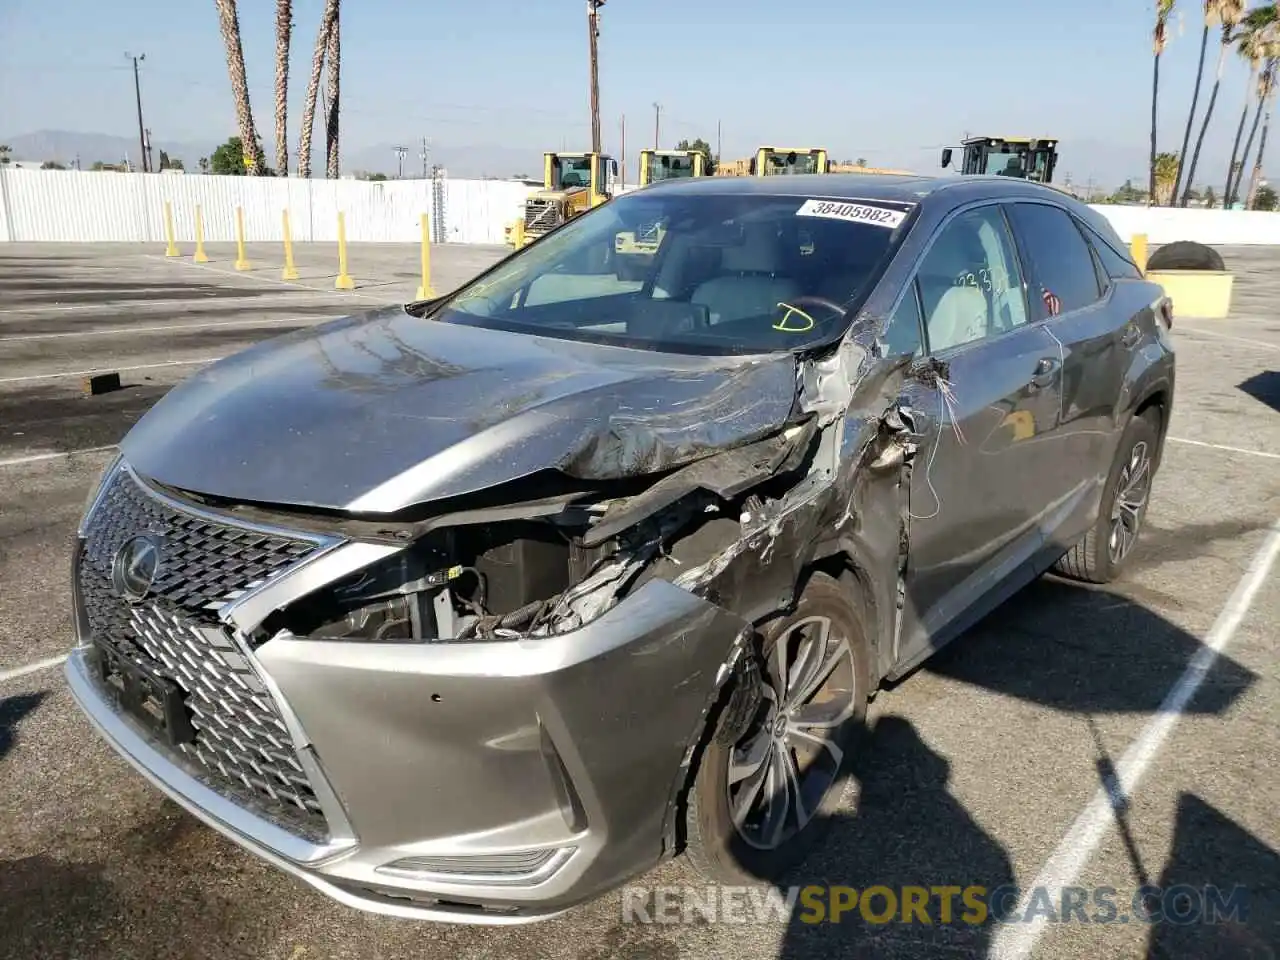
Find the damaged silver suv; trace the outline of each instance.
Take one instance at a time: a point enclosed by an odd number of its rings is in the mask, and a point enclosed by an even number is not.
[[[1110,225],[1057,190],[1012,179],[825,176],[675,180],[614,199],[507,258],[453,294],[296,331],[209,366],[169,393],[131,431],[89,502],[73,555],[77,645],[66,670],[76,700],[111,744],[170,797],[241,845],[350,906],[399,915],[501,924],[550,916],[683,851],[711,877],[739,882],[775,877],[805,854],[841,801],[844,767],[871,691],[901,675],[1046,569],[1104,582],[1123,568],[1142,526],[1174,396],[1170,301],[1135,268]]]

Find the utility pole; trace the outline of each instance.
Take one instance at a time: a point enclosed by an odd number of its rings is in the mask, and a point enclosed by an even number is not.
[[[152,141],[150,128],[145,129],[145,154],[146,160],[145,165],[145,169],[155,173],[156,169],[154,161]]]
[[[660,139],[660,119],[661,105],[656,102],[653,105],[655,112],[654,139],[654,147],[655,151],[659,149]]]
[[[404,159],[407,154],[408,148],[405,146],[397,146],[393,148],[398,158],[398,170],[397,179],[403,179],[403,167]]]
[[[624,113],[621,118],[620,128],[621,182],[622,187],[626,187],[626,119]]]
[[[421,142],[422,144],[420,157],[422,161],[423,178],[428,179],[428,157],[429,155],[427,138],[423,137]]]
[[[602,151],[599,105],[598,62],[599,8],[604,5],[605,0],[587,0],[590,68],[590,103],[592,150],[595,154]]]
[[[139,62],[145,60],[145,53],[135,57],[126,51],[125,57],[132,60],[135,83],[135,91],[140,144],[140,164],[143,172],[148,172],[147,149],[146,135],[144,127],[140,91]]]
[[[717,134],[716,157],[716,165],[719,166],[721,159],[722,137],[722,128],[721,121],[717,120]]]

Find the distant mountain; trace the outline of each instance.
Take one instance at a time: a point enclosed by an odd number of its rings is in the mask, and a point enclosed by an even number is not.
[[[435,144],[429,146],[428,165],[442,165],[451,177],[464,178],[496,177],[504,178],[525,174],[542,179],[542,155],[540,151],[507,146]],[[395,178],[401,165],[393,143],[344,150],[342,160],[343,173],[380,172]],[[421,145],[405,143],[408,150],[403,161],[404,178],[422,177]]]
[[[119,163],[126,155],[135,165],[139,159],[138,138],[73,131],[48,130],[13,136],[0,136],[0,142],[10,145],[12,159],[23,161],[56,161],[69,166],[78,158],[83,169],[88,169],[94,162]],[[541,179],[542,160],[540,151],[493,145],[470,146],[450,144],[430,147],[428,163],[441,165],[454,177],[510,177],[521,173]],[[394,177],[400,164],[393,143],[343,150],[342,171],[345,175],[359,171],[378,172]],[[182,162],[188,171],[197,172],[199,158],[210,156],[221,140],[211,137],[208,142],[184,142],[155,139],[152,143],[153,161],[158,164],[161,149]],[[409,148],[404,160],[405,178],[421,177],[420,145],[406,144]],[[323,169],[323,134],[318,130],[313,164]],[[269,159],[273,156],[272,144],[264,143]]]
[[[0,137],[0,141],[10,145],[13,160],[41,161],[54,160],[69,166],[79,157],[82,169],[88,169],[94,162],[119,163],[126,156],[136,165],[140,160],[140,147],[137,136],[131,138],[105,134],[68,131],[49,130],[13,136]],[[195,170],[200,157],[210,155],[216,145],[155,139],[152,143],[153,160],[159,164],[159,151],[163,149],[172,157],[181,159],[188,170]]]

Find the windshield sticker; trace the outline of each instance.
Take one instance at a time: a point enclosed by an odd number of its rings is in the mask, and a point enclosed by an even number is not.
[[[836,201],[809,199],[796,211],[796,216],[818,217],[864,223],[893,229],[899,226],[907,216],[905,212],[876,206]]]

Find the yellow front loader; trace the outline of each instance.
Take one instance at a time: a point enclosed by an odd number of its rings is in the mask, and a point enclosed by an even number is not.
[[[752,158],[724,163],[718,165],[715,176],[773,176],[778,175],[823,174],[831,172],[827,149],[806,147],[797,148],[759,147]]]
[[[706,157],[701,150],[663,150],[643,149],[640,154],[639,186],[676,179],[703,177],[707,175]],[[620,231],[615,238],[615,250],[617,254],[632,258],[651,258],[657,251],[665,234],[665,229],[660,223],[643,226],[639,231]],[[628,261],[636,270],[641,270],[647,264],[647,260],[632,259]]]
[[[544,187],[527,198],[522,217],[506,229],[506,243],[517,248],[524,246],[576,216],[609,200],[612,196],[618,172],[616,160],[598,153],[544,153]]]
[[[699,150],[663,150],[643,149],[640,154],[639,185],[643,187],[651,183],[674,179],[706,176],[706,156]]]

